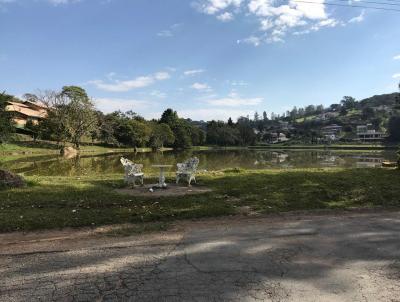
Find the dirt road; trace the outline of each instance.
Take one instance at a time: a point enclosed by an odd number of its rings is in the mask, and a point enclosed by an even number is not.
[[[205,220],[178,224],[174,229],[164,233],[120,238],[103,238],[84,231],[67,231],[49,234],[10,235],[0,235],[0,301],[237,301],[400,301],[400,212],[384,212],[299,215],[289,215],[281,217],[240,218]]]

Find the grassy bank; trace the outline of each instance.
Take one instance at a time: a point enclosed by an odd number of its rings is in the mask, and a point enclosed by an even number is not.
[[[37,155],[60,154],[60,146],[53,142],[43,141],[34,142],[32,141],[17,141],[12,143],[0,144],[0,155],[5,155],[9,156],[16,155]],[[115,147],[85,144],[81,146],[80,151],[82,153],[109,153],[134,152],[135,148]],[[222,150],[231,150],[246,149],[246,147],[239,147],[235,146],[231,147],[207,146],[194,146],[191,148],[195,151],[203,151],[219,149]],[[152,152],[151,148],[137,148],[136,152]],[[163,148],[162,152],[163,151],[172,150],[172,148]]]
[[[200,185],[205,185],[213,189],[213,192],[200,195],[183,197],[166,197],[153,199],[116,194],[114,189],[122,186],[121,174],[78,177],[28,177],[29,184],[27,188],[0,191],[0,231],[29,230],[102,225],[123,223],[166,222],[182,219],[201,217],[208,217],[235,214],[240,207],[247,206],[253,211],[261,213],[271,213],[296,210],[331,209],[359,207],[363,208],[380,207],[400,207],[400,172],[396,170],[372,169],[321,169],[280,171],[278,170],[248,171],[234,170],[199,175]],[[155,178],[146,181],[155,183]]]
[[[48,142],[28,142],[17,142],[4,144],[0,144],[0,155],[37,155],[56,154],[60,154],[60,146],[54,143]],[[80,153],[89,153],[93,154],[100,153],[123,152],[135,152],[134,148],[124,148],[112,147],[96,145],[82,145],[80,149]],[[137,148],[137,152],[150,152],[153,151],[149,148]],[[165,148],[164,151],[171,149]]]

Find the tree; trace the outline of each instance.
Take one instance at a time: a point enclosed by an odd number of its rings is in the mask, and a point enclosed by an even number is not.
[[[340,110],[340,115],[343,116],[347,115],[348,111],[345,106],[342,106]]]
[[[196,146],[200,146],[204,144],[205,142],[205,136],[206,138],[205,132],[201,129],[197,127],[192,125],[189,129],[192,145]]]
[[[28,120],[24,128],[30,132],[32,137],[35,142],[39,135],[39,133],[40,127],[38,123],[33,122],[32,120]]]
[[[375,116],[375,112],[373,108],[369,107],[365,107],[362,109],[362,113],[361,118],[364,120],[368,120],[374,117]]]
[[[96,118],[94,105],[83,88],[76,86],[63,86],[61,93],[61,97],[65,99],[65,107],[61,110],[66,110],[66,114],[65,127],[69,134],[71,141],[79,150],[82,137],[89,134],[94,128],[97,122]]]
[[[172,109],[168,108],[163,113],[160,120],[160,123],[168,124],[170,127],[175,124],[178,120],[179,118],[177,112]]]
[[[34,102],[34,103],[39,101],[39,99],[37,95],[29,93],[27,93],[23,95],[23,98],[28,101],[30,102]]]
[[[240,117],[237,122],[237,128],[239,132],[239,136],[240,138],[241,144],[246,146],[254,144],[256,139],[256,134],[255,134],[250,122],[248,118]]]
[[[346,110],[351,110],[356,108],[357,102],[354,97],[348,96],[344,96],[341,101],[342,106],[345,107]]]
[[[392,117],[391,117],[388,124],[389,138],[392,141],[400,142],[400,116],[394,116]]]
[[[150,146],[154,149],[158,149],[162,148],[166,145],[171,145],[175,142],[175,138],[174,134],[168,124],[163,123],[159,124],[157,124],[156,123],[152,125],[152,131],[150,139]]]
[[[227,122],[228,126],[232,127],[234,124],[231,117],[230,118],[229,116],[228,123]]]
[[[39,135],[43,137],[64,143],[69,139],[79,150],[82,137],[88,135],[88,137],[97,125],[96,115],[93,104],[89,98],[85,90],[77,86],[64,86],[61,92],[47,91],[38,96],[32,97],[39,100],[40,100],[48,106],[48,113],[47,118],[42,121],[39,125]]]
[[[257,122],[259,121],[259,115],[257,111],[255,111],[254,116],[254,121]]]
[[[186,149],[192,147],[192,143],[190,135],[189,136],[188,126],[185,121],[181,120],[178,120],[172,127],[172,131],[174,132],[175,138],[174,147],[178,149]]]
[[[305,107],[305,113],[306,115],[310,115],[315,114],[315,110],[316,110],[314,105],[309,105]]]
[[[263,121],[267,121],[268,119],[267,112],[265,111],[263,111]]]
[[[6,110],[7,102],[12,101],[13,97],[10,95],[8,95],[3,92],[4,93],[0,93],[0,144],[6,142],[11,137],[14,132],[14,124],[12,119],[12,115],[8,112]]]
[[[323,113],[324,111],[324,106],[322,105],[318,105],[316,108],[316,113],[319,114]]]
[[[330,107],[331,110],[335,112],[336,112],[340,111],[341,107],[341,105],[339,104],[331,104]]]
[[[296,106],[294,106],[292,110],[289,112],[288,117],[289,115],[291,119],[294,120],[297,118],[298,114],[298,110]]]

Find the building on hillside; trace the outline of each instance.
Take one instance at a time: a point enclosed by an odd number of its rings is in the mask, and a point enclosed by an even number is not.
[[[336,124],[332,124],[321,128],[321,131],[324,136],[327,135],[332,135],[339,136],[342,131],[342,126],[340,126]]]
[[[47,117],[47,106],[41,103],[35,103],[28,101],[23,102],[9,101],[6,106],[6,111],[13,113],[13,119],[15,123],[18,128],[24,128],[28,121],[32,121],[35,125],[41,120]]]
[[[336,112],[325,112],[327,113],[322,113],[317,116],[316,119],[316,120],[323,121],[329,120],[329,119],[337,117],[340,114]]]
[[[284,121],[279,121],[279,126],[280,130],[286,131],[289,130],[289,123]]]
[[[280,133],[274,132],[272,133],[271,134],[271,141],[269,141],[273,144],[274,144],[282,142],[286,142],[290,140],[289,137],[288,139],[284,133]]]
[[[372,124],[368,124],[366,125],[361,125],[357,126],[357,138],[356,140],[364,142],[383,141],[386,137],[386,133],[384,132],[378,131],[373,128]]]

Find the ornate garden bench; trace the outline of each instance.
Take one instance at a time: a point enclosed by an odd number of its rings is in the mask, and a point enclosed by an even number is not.
[[[177,166],[178,169],[176,173],[176,183],[178,184],[180,179],[183,178],[187,180],[189,187],[191,184],[192,179],[196,184],[196,180],[195,176],[199,162],[199,159],[196,157],[194,157],[189,159],[183,163],[178,163]]]
[[[144,173],[140,170],[142,170],[143,166],[142,164],[135,164],[131,161],[125,158],[121,157],[120,161],[124,167],[125,171],[125,175],[124,180],[126,184],[132,184],[134,187],[136,183],[136,179],[140,180],[141,185],[143,185],[144,177]]]

